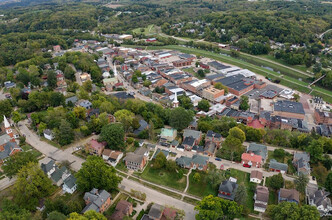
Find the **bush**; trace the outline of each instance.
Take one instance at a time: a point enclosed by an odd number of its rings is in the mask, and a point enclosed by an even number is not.
[[[136,140],[134,138],[130,137],[128,137],[126,141],[128,145],[129,144],[131,144]]]

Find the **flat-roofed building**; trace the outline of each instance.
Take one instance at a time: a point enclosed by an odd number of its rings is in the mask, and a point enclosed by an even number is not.
[[[206,99],[214,102],[218,97],[219,99],[219,97],[224,95],[224,91],[223,89],[221,90],[217,89],[212,86],[204,89],[203,88],[202,94],[203,98],[205,98]]]
[[[282,117],[291,118],[301,119],[303,120],[305,116],[305,112],[302,103],[285,100],[280,100],[274,103],[273,111],[273,115],[274,115]]]

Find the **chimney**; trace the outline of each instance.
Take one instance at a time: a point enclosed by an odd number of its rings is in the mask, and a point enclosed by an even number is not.
[[[253,157],[254,155],[254,153],[249,154]]]

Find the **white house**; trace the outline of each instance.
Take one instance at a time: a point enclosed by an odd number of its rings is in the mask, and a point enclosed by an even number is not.
[[[71,175],[69,176],[64,180],[63,187],[62,186],[63,190],[64,191],[68,193],[71,194],[75,192],[77,188],[76,179],[73,175]]]
[[[52,141],[54,138],[54,136],[51,130],[49,129],[45,129],[44,132],[44,137],[47,139]]]
[[[257,186],[256,191],[254,197],[255,202],[254,205],[254,210],[260,212],[265,212],[265,211],[267,207],[269,196],[269,191],[267,187],[261,186]]]
[[[103,159],[108,163],[114,167],[116,166],[123,156],[123,153],[119,151],[116,151],[108,149],[104,149],[103,153],[102,154]]]
[[[254,171],[251,171],[250,178],[250,182],[252,182],[260,184],[263,178],[263,173],[259,171],[256,170],[252,170]]]
[[[309,204],[309,205],[314,206],[316,207],[320,214],[320,216],[331,216],[332,214],[332,206],[331,201],[329,197],[330,193],[325,191],[326,190],[317,189],[319,188],[315,187],[310,186],[312,187],[307,187],[306,192],[307,200]]]

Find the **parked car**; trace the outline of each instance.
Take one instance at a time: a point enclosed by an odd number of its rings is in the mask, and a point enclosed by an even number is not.
[[[217,161],[222,161],[222,159],[217,157],[214,159]]]
[[[220,170],[224,170],[224,165],[222,164],[221,163]]]
[[[247,164],[243,164],[243,167],[251,168],[251,166]]]

